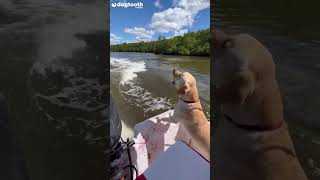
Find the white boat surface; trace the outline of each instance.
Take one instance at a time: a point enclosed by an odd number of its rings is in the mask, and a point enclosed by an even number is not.
[[[175,144],[177,140],[186,144],[191,148],[197,152],[197,147],[194,146],[191,141],[191,138],[185,130],[179,126],[179,124],[175,123],[173,119],[172,120],[174,110],[170,110],[145,120],[137,124],[134,128],[134,134],[133,141],[136,143],[131,147],[130,151],[132,163],[137,169],[139,175],[143,174],[148,167],[158,159],[161,154],[168,150],[168,148]]]

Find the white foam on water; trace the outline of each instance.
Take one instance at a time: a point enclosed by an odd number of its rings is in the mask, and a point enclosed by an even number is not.
[[[171,103],[169,98],[163,97],[157,97],[155,96],[150,92],[142,87],[138,85],[136,85],[132,82],[128,82],[127,84],[129,88],[130,89],[126,91],[122,90],[121,92],[127,102],[131,104],[141,108],[144,112],[145,113],[152,112],[158,110],[168,110],[172,107],[172,103]]]
[[[79,76],[76,76],[76,68],[66,64],[61,61],[55,60],[57,61],[39,62],[35,63],[31,70],[30,75],[32,77],[37,77],[41,79],[47,79],[47,82],[41,81],[43,83],[57,83],[57,81],[51,81],[51,78],[57,74],[61,75],[63,79],[67,80],[69,83],[54,94],[39,92],[32,88],[33,85],[38,85],[32,82],[33,78],[30,79],[32,95],[35,101],[35,104],[38,108],[40,112],[44,113],[47,120],[55,122],[56,129],[64,131],[69,136],[78,136],[83,138],[83,140],[90,144],[96,143],[101,144],[104,140],[104,136],[99,135],[96,130],[96,129],[106,124],[102,119],[107,119],[107,104],[97,100],[97,97],[101,97],[103,94],[105,89],[107,89],[107,85],[101,85],[98,78],[87,78]],[[47,103],[60,108],[65,108],[74,111],[93,113],[100,112],[102,118],[93,119],[89,117],[85,118],[78,117],[78,115],[68,112],[62,116],[56,116],[50,107],[46,106]],[[56,84],[52,84],[49,88],[55,88]],[[46,104],[40,103],[44,100]]]
[[[68,58],[72,57],[74,51],[80,48],[84,48],[87,44],[83,41],[74,36],[77,34],[85,34],[93,32],[100,31],[105,29],[106,24],[101,17],[103,17],[104,10],[100,3],[89,4],[85,6],[78,4],[68,5],[67,9],[62,7],[67,5],[64,3],[52,3],[44,9],[43,8],[45,3],[40,3],[36,2],[31,4],[41,7],[36,9],[42,9],[48,11],[40,14],[48,14],[46,15],[49,19],[51,16],[54,21],[43,26],[41,28],[37,34],[37,39],[39,44],[37,52],[37,60],[44,62],[51,61],[61,57]],[[63,15],[58,18],[56,16],[52,17],[55,14],[54,12],[59,10],[62,11],[66,11]],[[34,1],[44,1],[42,0],[31,0]],[[42,20],[45,21],[46,19]]]
[[[121,79],[120,84],[123,85],[128,83],[132,80],[137,77],[137,73],[146,71],[145,61],[131,61],[125,58],[117,58],[111,57],[110,62],[111,66],[113,66],[115,67],[111,69],[111,72],[116,72],[121,74]]]
[[[74,68],[64,64],[59,61],[52,61],[50,62],[43,62],[45,63],[39,62],[35,63],[31,70],[31,74],[35,73],[39,76],[46,77],[44,78],[49,78],[46,70],[50,70],[50,72],[59,73],[60,71],[64,78],[69,80],[71,86],[64,87],[61,91],[54,95],[46,95],[34,92],[34,96],[40,98],[44,99],[48,101],[53,104],[55,104],[59,106],[63,106],[77,109],[85,111],[92,112],[102,108],[107,105],[99,103],[94,107],[88,107],[87,104],[94,98],[81,98],[81,94],[90,94],[92,90],[96,90],[98,94],[102,95],[104,86],[101,86],[98,79],[89,79],[81,77],[76,77]],[[64,98],[70,101],[67,103],[61,102],[58,98]],[[79,85],[78,82],[83,82]]]
[[[46,70],[51,70],[49,71],[55,73],[58,72],[63,72],[64,78],[69,79],[70,77],[75,75],[75,69],[72,67],[66,65],[60,61],[56,61],[58,60],[54,61],[42,62],[39,61],[34,63],[31,69],[30,73],[36,73],[42,76],[47,77],[47,73]]]
[[[122,125],[122,129],[121,134],[122,139],[126,141],[128,137],[130,140],[132,139],[134,135],[134,131],[133,128],[128,125],[123,121],[121,121]]]
[[[171,108],[172,104],[168,98],[164,97],[159,97],[155,96],[150,92],[146,89],[137,83],[137,81],[132,81],[137,77],[137,73],[146,71],[146,66],[144,61],[133,61],[126,58],[119,58],[111,57],[110,61],[111,69],[111,73],[119,73],[120,79],[119,89],[122,95],[126,102],[130,104],[138,107],[142,109],[146,113],[158,110],[167,110]]]

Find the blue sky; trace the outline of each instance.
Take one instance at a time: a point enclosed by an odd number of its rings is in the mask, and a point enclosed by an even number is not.
[[[209,0],[200,0],[196,1],[192,0],[110,0],[110,40],[111,44],[116,44],[126,42],[130,43],[131,42],[147,41],[156,40],[160,34],[161,35],[169,38],[174,36],[181,35],[187,32],[196,31],[210,27],[210,17]],[[127,8],[121,7],[112,7],[113,3],[119,3],[117,2],[128,3],[136,3],[140,2],[144,4],[142,8],[128,7]]]

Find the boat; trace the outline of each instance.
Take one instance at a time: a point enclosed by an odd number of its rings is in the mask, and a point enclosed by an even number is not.
[[[111,137],[119,143],[114,142],[113,140],[111,156],[111,171],[112,179],[144,180],[149,179],[155,180],[164,178],[164,175],[168,175],[173,179],[182,179],[180,177],[189,177],[184,179],[195,178],[206,179],[210,179],[210,164],[198,151],[196,146],[192,144],[191,138],[179,124],[174,122],[172,118],[173,116],[174,110],[169,110],[136,124],[134,128],[134,135],[132,139],[123,140],[119,132],[117,133],[113,130]],[[121,123],[119,119],[118,119],[112,123],[111,127],[120,130]],[[115,107],[111,102],[111,118],[118,118],[115,112]],[[162,178],[156,178],[159,174]],[[173,173],[172,169],[176,169]],[[170,180],[167,176],[166,180]]]

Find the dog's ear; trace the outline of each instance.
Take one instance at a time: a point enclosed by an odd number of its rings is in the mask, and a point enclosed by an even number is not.
[[[232,46],[232,42],[231,39],[232,39],[230,35],[228,35],[222,31],[218,30],[214,30],[213,33],[213,47],[221,47],[228,48],[226,47]]]
[[[247,70],[236,74],[232,79],[227,82],[226,82],[219,88],[214,89],[214,98],[216,103],[219,104],[229,103],[236,104],[244,104],[248,96],[252,94],[254,92],[255,88],[255,80],[254,76],[251,72]]]

